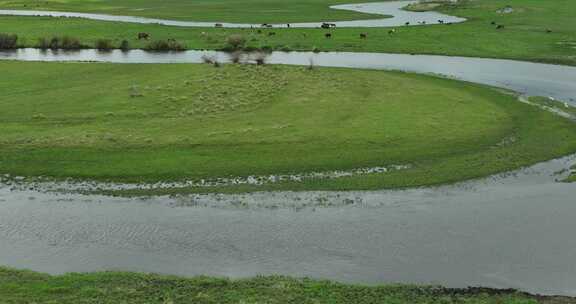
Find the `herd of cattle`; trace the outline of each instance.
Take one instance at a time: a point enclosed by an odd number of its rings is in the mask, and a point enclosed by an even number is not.
[[[336,27],[336,23],[322,23],[319,28],[326,29],[331,29]],[[140,32],[138,35],[138,40],[144,39],[147,40],[151,37],[149,33]],[[501,24],[497,24],[494,20],[490,23],[498,30],[501,30],[505,28],[505,26]],[[359,34],[360,39],[364,39],[368,38],[368,33],[363,32]],[[265,23],[260,25],[263,28],[273,28],[273,25]],[[446,22],[443,20],[438,20],[437,23],[442,24],[451,25],[451,22]],[[333,33],[325,33],[324,36],[329,39],[333,37]],[[393,28],[388,30],[389,35],[396,33],[396,29]],[[224,24],[216,23],[215,26],[217,28],[222,28]],[[274,32],[268,32],[268,36],[274,36],[277,34]],[[425,25],[426,21],[420,21],[416,24]],[[546,31],[547,33],[551,33],[553,31],[547,28]],[[411,23],[410,22],[406,22],[405,25],[410,27]],[[287,29],[291,27],[290,24],[286,24]],[[262,33],[262,31],[258,29],[258,33]],[[204,31],[202,35],[205,35]],[[305,36],[307,34],[302,34]],[[254,28],[253,26],[250,28]]]

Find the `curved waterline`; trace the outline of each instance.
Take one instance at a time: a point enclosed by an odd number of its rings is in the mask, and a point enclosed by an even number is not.
[[[550,97],[576,105],[576,67],[498,59],[428,55],[389,54],[383,53],[329,52],[270,52],[266,58],[266,62],[272,64],[301,65],[311,65],[325,67],[338,67],[389,70],[396,70],[419,73],[435,74],[465,81],[487,85],[514,91],[524,95]],[[213,51],[151,52],[140,50],[123,51],[115,50],[105,52],[89,49],[70,51],[27,48],[21,49],[0,51],[0,60],[37,61],[72,61],[126,63],[203,63],[206,57],[224,63],[231,62],[231,55],[225,52]],[[260,58],[260,53],[253,54],[247,53],[243,59],[247,62],[254,62],[255,58]]]
[[[352,21],[341,21],[319,20],[318,22],[296,23],[291,23],[290,28],[318,28],[324,22],[334,23],[336,27],[384,27],[399,26],[407,24],[416,25],[447,23],[457,23],[465,21],[466,19],[435,12],[415,12],[403,10],[404,7],[417,1],[409,0],[411,1],[395,1],[353,4],[337,5],[329,7],[333,9],[348,10],[363,13],[382,15],[384,17],[380,19],[356,20]],[[130,16],[120,16],[104,14],[51,11],[33,10],[12,10],[0,9],[0,15],[13,16],[29,16],[62,17],[79,18],[95,20],[147,24],[156,24],[183,27],[213,27],[218,23],[220,27],[233,28],[243,28],[260,27],[261,24],[240,23],[212,22],[181,21]],[[286,23],[281,24],[272,24],[273,27],[288,27]]]
[[[563,169],[575,163],[576,158],[572,156],[547,162],[525,169],[480,180],[433,188],[386,191],[256,193],[232,195],[200,195],[138,199],[35,192],[27,189],[11,190],[9,186],[0,186],[0,264],[52,273],[110,270],[123,270],[168,273],[187,276],[206,275],[245,277],[260,274],[279,274],[333,279],[346,282],[380,284],[394,282],[440,284],[452,287],[485,286],[500,288],[510,287],[541,294],[576,295],[576,269],[573,262],[576,258],[576,241],[573,237],[573,215],[576,211],[573,201],[576,190],[573,185],[554,182],[566,176]]]

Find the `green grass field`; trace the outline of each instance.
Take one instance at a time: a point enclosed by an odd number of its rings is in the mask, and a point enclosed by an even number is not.
[[[41,1],[33,0],[0,0],[0,7],[8,9],[21,9],[67,11],[150,17],[163,19],[220,22],[257,23],[276,23],[313,22],[325,20],[352,20],[373,18],[382,16],[342,10],[333,10],[328,7],[332,5],[354,3],[371,2],[364,0],[293,0],[289,1],[269,0],[196,0],[192,1],[172,0],[97,0],[93,1],[75,0],[68,0],[64,1],[56,0]]]
[[[5,80],[0,83],[0,172],[18,175],[137,182],[145,182],[237,176],[316,172],[394,165],[410,165],[411,169],[335,179],[310,179],[300,183],[288,182],[259,187],[211,188],[211,191],[249,191],[263,189],[376,189],[438,184],[483,176],[532,164],[576,151],[576,125],[537,108],[517,102],[514,96],[481,86],[427,76],[383,71],[275,66],[228,65],[218,68],[205,64],[174,65],[1,62],[0,66]],[[168,191],[206,191],[193,188]]]
[[[96,40],[101,38],[112,39],[117,46],[125,39],[129,41],[132,48],[146,48],[146,42],[136,40],[138,32],[149,32],[153,39],[175,38],[191,49],[223,49],[226,45],[226,38],[233,33],[240,33],[247,38],[249,47],[288,50],[357,51],[452,55],[503,58],[576,65],[576,2],[572,0],[480,0],[476,1],[464,1],[458,6],[438,7],[442,12],[465,17],[470,21],[460,24],[411,27],[399,27],[395,35],[389,35],[387,29],[377,28],[335,29],[331,40],[324,38],[324,31],[317,29],[279,29],[265,30],[260,34],[253,30],[202,28],[183,28],[155,25],[126,24],[65,18],[57,19],[38,17],[0,17],[0,28],[2,32],[19,34],[21,46],[36,46],[39,37],[70,35],[79,38],[88,46],[93,46]],[[70,1],[61,3],[71,10],[81,10],[85,2],[97,8],[100,2]],[[238,12],[234,21],[257,21],[250,19],[261,14],[245,14]],[[495,12],[506,5],[510,5],[516,10],[508,15]],[[305,17],[314,9],[298,8]],[[505,25],[504,30],[497,30],[491,21]],[[271,5],[284,6],[285,1],[269,1]],[[359,39],[359,33],[368,33],[368,39]],[[273,18],[286,18],[290,15],[275,14]],[[269,36],[268,31],[273,31],[277,35]],[[0,1],[0,8],[8,6]],[[319,5],[315,0],[310,6]],[[107,12],[103,4],[101,12]],[[547,34],[547,28],[553,32]]]
[[[82,304],[86,303],[113,304],[123,303],[127,304],[144,303],[148,304],[211,303],[215,304],[238,303],[247,303],[342,304],[382,303],[401,304],[561,304],[573,303],[574,299],[558,297],[537,297],[515,292],[497,292],[493,290],[463,290],[424,286],[400,285],[372,286],[349,285],[326,281],[319,281],[308,279],[294,279],[286,277],[258,277],[250,279],[234,280],[207,277],[185,278],[146,274],[106,272],[102,273],[70,274],[59,276],[52,276],[26,271],[19,271],[0,267],[0,303],[7,304],[35,303]]]

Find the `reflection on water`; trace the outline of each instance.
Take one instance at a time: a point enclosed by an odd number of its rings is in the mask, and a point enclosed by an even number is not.
[[[399,70],[412,72],[437,74],[463,80],[513,90],[527,95],[548,96],[559,100],[563,100],[576,105],[576,67],[533,63],[509,60],[442,56],[374,53],[328,52],[319,53],[307,52],[271,52],[265,61],[272,64],[308,65],[312,62],[315,66]],[[115,50],[108,52],[102,52],[90,49],[75,51],[61,51],[30,49],[6,51],[0,51],[0,59],[28,61],[84,61],[126,63],[202,63],[206,57],[210,57],[221,62],[230,62],[230,54],[222,52],[212,51],[150,52],[139,50],[134,50],[126,52]],[[248,59],[254,61],[258,56],[253,56]]]
[[[329,22],[336,25],[336,27],[375,27],[402,26],[407,24],[412,25],[434,24],[445,23],[445,24],[462,22],[467,19],[447,15],[436,12],[413,12],[402,10],[402,8],[417,1],[390,1],[372,3],[339,5],[331,6],[332,9],[347,10],[380,15],[385,15],[390,18],[351,21]],[[123,22],[147,24],[159,24],[172,26],[189,27],[214,27],[216,22],[208,22],[180,21],[128,16],[119,16],[99,14],[46,11],[22,10],[0,10],[0,15],[25,16],[75,17],[95,20]],[[318,20],[318,22],[300,23],[294,23],[290,24],[290,28],[319,28],[324,20]],[[240,28],[261,27],[261,24],[218,23],[220,27]],[[287,24],[274,24],[273,27],[287,27]]]

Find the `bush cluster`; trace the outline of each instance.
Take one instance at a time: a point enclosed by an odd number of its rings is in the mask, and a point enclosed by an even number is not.
[[[46,37],[41,37],[38,41],[37,47],[41,49],[79,49],[83,47],[78,38],[67,36],[58,37],[60,36],[55,36],[50,38]]]
[[[186,49],[184,45],[181,43],[173,39],[170,39],[166,40],[155,40],[151,42],[147,45],[147,49],[149,50],[160,51],[182,51]]]
[[[12,34],[0,33],[0,49],[13,49],[17,47],[18,36],[14,34]]]

